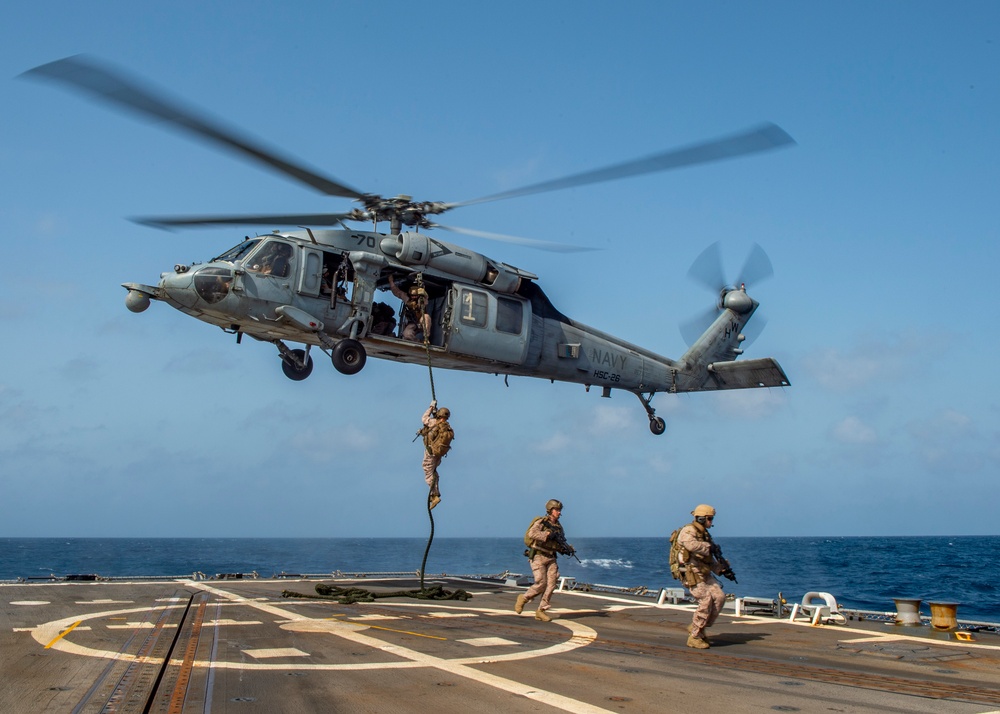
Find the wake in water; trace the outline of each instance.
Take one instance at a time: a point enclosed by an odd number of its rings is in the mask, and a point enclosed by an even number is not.
[[[605,558],[592,558],[594,559],[583,558],[580,564],[583,568],[594,567],[606,570],[629,570],[633,569],[633,564],[630,560]]]

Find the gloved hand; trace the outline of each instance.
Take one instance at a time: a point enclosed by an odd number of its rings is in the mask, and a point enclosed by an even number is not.
[[[430,404],[431,409],[432,408],[436,408],[437,406],[437,402],[436,400],[432,400]]]

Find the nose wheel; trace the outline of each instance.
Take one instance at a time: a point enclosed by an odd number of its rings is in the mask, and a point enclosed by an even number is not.
[[[650,430],[653,434],[658,436],[664,434],[667,426],[662,418],[655,415],[655,411],[650,405],[651,400],[655,393],[651,392],[647,397],[641,393],[635,392],[647,413],[649,420],[649,426]]]

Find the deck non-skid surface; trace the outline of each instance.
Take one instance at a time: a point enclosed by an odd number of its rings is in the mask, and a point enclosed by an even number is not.
[[[334,601],[282,597],[283,589],[314,595],[317,581],[265,580],[0,584],[0,712],[467,712],[471,711],[546,712],[798,711],[807,712],[1000,712],[1000,636],[978,633],[972,642],[957,641],[953,634],[872,622],[817,627],[765,617],[722,616],[711,631],[712,649],[695,651],[685,646],[691,606],[657,606],[647,598],[583,592],[558,592],[553,599],[555,621],[535,621],[531,604],[520,617],[512,609],[520,589],[498,583],[434,580],[473,593],[469,601],[427,601],[399,597],[349,605]],[[358,586],[387,591],[417,588],[416,582],[361,580]]]

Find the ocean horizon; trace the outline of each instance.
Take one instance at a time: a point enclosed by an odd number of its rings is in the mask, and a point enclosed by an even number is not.
[[[726,591],[738,596],[775,597],[780,593],[792,604],[808,592],[829,592],[846,608],[893,612],[893,598],[921,598],[925,614],[931,601],[957,602],[959,619],[1000,622],[1000,536],[802,537],[716,537],[740,582],[723,581]],[[284,574],[419,572],[428,539],[424,538],[14,538],[0,538],[0,581],[38,580],[84,574],[106,577],[190,577],[197,573],[210,577],[231,572],[269,577]],[[561,556],[560,572],[581,582],[653,590],[681,585],[670,577],[667,559],[670,544],[666,537],[628,538],[573,538],[581,562]],[[531,575],[521,538],[435,538],[427,557],[426,574],[493,575],[508,573]]]

